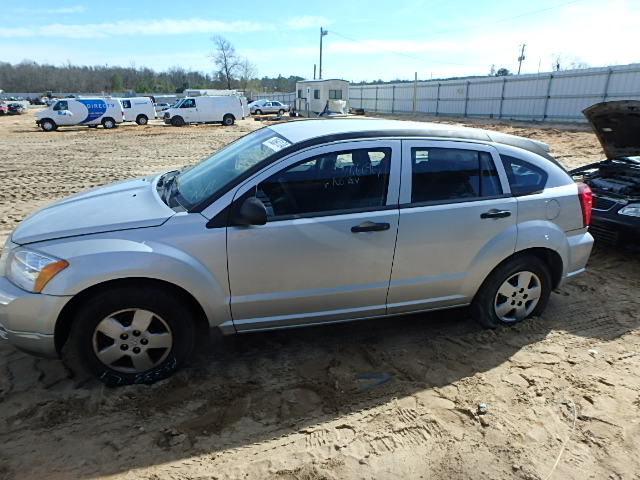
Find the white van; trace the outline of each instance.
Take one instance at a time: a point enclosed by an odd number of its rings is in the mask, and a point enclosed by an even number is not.
[[[57,130],[58,126],[83,125],[87,125],[94,128],[100,125],[107,129],[115,128],[118,123],[124,122],[124,114],[122,105],[118,99],[110,98],[67,98],[63,99],[59,99],[46,109],[41,111],[36,114],[36,124],[45,132]]]
[[[234,95],[229,96],[221,96],[213,97],[205,96],[184,98],[164,112],[164,123],[176,126],[182,126],[188,123],[212,123],[219,122],[226,126],[233,125],[237,119],[244,119],[245,115],[243,109],[240,98]]]
[[[119,98],[124,110],[124,121],[134,121],[139,125],[146,125],[149,119],[156,119],[156,111],[152,100],[148,97],[134,97],[130,98]]]

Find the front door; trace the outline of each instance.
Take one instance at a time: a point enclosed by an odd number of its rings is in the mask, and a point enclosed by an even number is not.
[[[53,110],[55,113],[53,120],[59,125],[73,125],[80,122],[83,119],[78,117],[80,116],[74,114],[70,109],[69,105],[69,101],[65,100],[60,100],[54,105]]]
[[[403,140],[403,170],[399,230],[388,301],[388,313],[400,313],[467,304],[490,270],[515,250],[516,238],[517,201],[510,194],[507,178],[496,151],[492,146],[469,143],[445,141]]]
[[[397,231],[400,157],[400,140],[348,142],[315,148],[295,155],[273,166],[239,188],[236,194],[238,200],[253,194],[267,206],[268,220],[264,226],[229,226],[227,234],[228,261],[232,316],[237,330],[248,330],[377,316],[386,313],[386,299]]]
[[[196,100],[192,98],[190,99],[185,99],[181,104],[176,114],[182,117],[185,122],[195,122],[199,120],[198,116],[198,112],[196,106]]]

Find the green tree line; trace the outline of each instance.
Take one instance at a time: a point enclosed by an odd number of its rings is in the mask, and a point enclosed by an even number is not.
[[[60,66],[39,63],[26,60],[17,64],[0,62],[0,88],[6,92],[35,92],[112,93],[117,93],[127,90],[134,90],[139,93],[180,93],[185,89],[224,89],[228,87],[228,79],[219,72],[212,74],[187,70],[180,67],[173,67],[160,72],[144,67],[140,68],[115,66],[83,66],[68,64]],[[296,81],[303,77],[294,76],[284,77],[280,75],[275,77],[250,78],[239,76],[230,80],[231,88],[249,90],[253,93],[274,92],[294,92]]]

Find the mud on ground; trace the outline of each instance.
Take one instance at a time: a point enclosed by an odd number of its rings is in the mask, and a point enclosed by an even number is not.
[[[0,479],[200,479],[246,478],[269,479],[420,478],[469,479],[559,479],[640,479],[640,314],[640,255],[606,248],[596,248],[587,272],[552,296],[546,315],[511,329],[484,332],[475,326],[464,309],[339,325],[224,338],[173,377],[154,385],[107,389],[96,382],[77,379],[60,361],[33,358],[0,341]],[[52,133],[36,131],[32,114],[0,118],[0,146],[2,153],[0,201],[0,241],[31,211],[54,200],[96,185],[190,164],[261,124],[246,120],[231,128],[216,126],[166,127],[155,121],[147,126],[127,125],[111,131],[78,127]],[[546,128],[533,125],[488,125],[484,127],[548,142],[553,154],[569,167],[598,160],[602,154],[594,136],[583,128]]]

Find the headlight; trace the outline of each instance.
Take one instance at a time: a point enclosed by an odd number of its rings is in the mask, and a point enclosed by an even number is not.
[[[632,216],[636,217],[640,217],[640,204],[635,203],[637,204],[630,204],[624,207],[618,211],[619,214],[624,215]]]
[[[11,281],[25,290],[35,293],[39,293],[50,280],[58,273],[69,265],[67,261],[47,256],[41,253],[23,249],[12,251],[7,260],[6,274]]]

